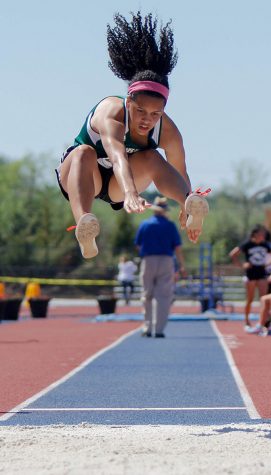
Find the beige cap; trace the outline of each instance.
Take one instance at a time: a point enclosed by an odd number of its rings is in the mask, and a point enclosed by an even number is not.
[[[161,197],[157,196],[154,200],[153,204],[151,207],[151,208],[153,211],[162,212],[166,212],[168,211],[168,207],[167,198],[163,197]]]

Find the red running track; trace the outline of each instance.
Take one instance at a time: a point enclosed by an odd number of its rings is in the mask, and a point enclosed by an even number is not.
[[[215,322],[219,330],[222,334],[228,347],[231,352],[236,365],[256,408],[262,418],[271,418],[271,364],[271,337],[261,337],[257,335],[245,334],[242,322],[227,321]]]

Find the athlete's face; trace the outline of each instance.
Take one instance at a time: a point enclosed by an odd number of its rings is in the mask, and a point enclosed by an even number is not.
[[[138,94],[134,100],[130,97],[127,98],[127,107],[129,111],[130,129],[135,132],[139,135],[148,135],[149,131],[153,128],[164,112],[165,102],[163,98],[154,97],[142,94]]]

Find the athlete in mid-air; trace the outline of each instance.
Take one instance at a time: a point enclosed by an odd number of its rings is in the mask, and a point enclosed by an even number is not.
[[[208,203],[200,190],[192,193],[190,181],[187,173],[182,136],[176,125],[164,111],[169,95],[168,77],[177,62],[177,54],[174,49],[174,40],[170,22],[160,28],[157,41],[157,19],[150,14],[143,18],[138,11],[129,22],[118,12],[114,17],[115,23],[113,27],[107,25],[107,40],[110,59],[109,66],[115,75],[128,82],[128,92],[127,97],[111,95],[103,99],[90,111],[80,132],[75,139],[74,144],[65,151],[57,172],[59,184],[64,195],[69,200],[76,223],[75,232],[82,254],[86,259],[95,256],[98,252],[95,239],[99,232],[99,223],[95,215],[90,212],[93,200],[99,198],[109,203],[114,210],[123,208],[129,213],[140,213],[150,206],[140,194],[153,182],[161,194],[176,201],[180,207],[179,219],[182,228],[186,228],[189,240],[195,243],[201,234],[204,216],[208,213]],[[164,150],[166,159],[157,151],[158,147]]]

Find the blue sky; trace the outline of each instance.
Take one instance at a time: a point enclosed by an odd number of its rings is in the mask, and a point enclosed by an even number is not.
[[[15,160],[27,153],[39,154],[49,152],[57,160],[66,146],[72,143],[91,107],[105,95],[126,94],[126,84],[115,76],[107,66],[108,58],[106,43],[106,24],[112,20],[115,10],[129,17],[129,12],[141,9],[143,13],[154,12],[164,23],[172,17],[176,46],[179,52],[179,62],[170,77],[171,92],[166,111],[178,126],[183,136],[186,152],[188,169],[193,186],[203,185],[218,188],[231,179],[233,164],[243,159],[252,160],[267,171],[267,184],[270,184],[271,134],[270,116],[271,106],[271,62],[270,58],[271,42],[271,2],[267,0],[205,0],[129,1],[45,0],[12,0],[1,3],[0,18],[0,63],[1,67],[0,90],[0,154]]]

